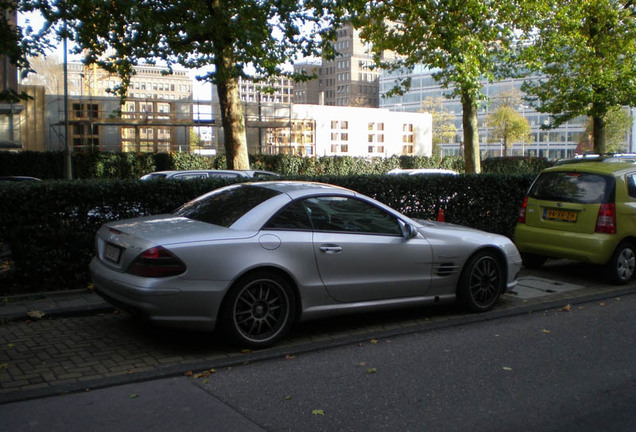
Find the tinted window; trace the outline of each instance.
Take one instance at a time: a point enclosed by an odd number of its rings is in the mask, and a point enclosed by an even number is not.
[[[541,200],[581,203],[585,204],[594,203],[613,202],[614,198],[614,188],[615,182],[613,177],[604,175],[575,172],[550,172],[541,174],[533,185],[529,193],[530,197]]]
[[[288,205],[276,214],[264,227],[264,229],[287,229],[310,230],[312,229],[305,207],[296,201]]]
[[[175,212],[176,215],[225,227],[229,227],[248,211],[279,193],[270,189],[252,186],[239,185],[228,188],[223,188],[205,195],[187,203]]]
[[[358,199],[347,197],[316,197],[302,201],[314,229],[318,231],[350,232],[392,235],[401,235],[401,231],[396,217],[379,208]]]
[[[628,189],[628,195],[633,198],[636,198],[636,174],[630,174],[626,176],[626,181]]]

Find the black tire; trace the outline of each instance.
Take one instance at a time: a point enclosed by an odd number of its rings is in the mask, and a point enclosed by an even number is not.
[[[462,271],[459,282],[457,293],[458,300],[461,306],[466,309],[473,312],[484,312],[490,310],[495,304],[503,293],[505,285],[505,272],[502,264],[500,260],[494,253],[487,251],[481,251],[472,256],[466,263]]]
[[[292,325],[295,317],[295,298],[289,282],[284,278],[271,272],[257,272],[240,279],[232,288],[226,300],[222,314],[222,323],[226,335],[231,342],[241,347],[258,349],[270,346],[280,339],[288,332]]]
[[[620,285],[628,283],[633,278],[636,265],[636,250],[633,243],[627,241],[623,241],[617,247],[607,265],[607,271],[609,279],[613,284]]]
[[[542,255],[535,254],[529,253],[523,253],[521,254],[524,267],[531,269],[537,269],[541,267],[547,261],[547,257]]]

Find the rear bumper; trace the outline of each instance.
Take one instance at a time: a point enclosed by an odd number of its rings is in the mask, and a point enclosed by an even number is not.
[[[115,271],[103,265],[98,258],[93,258],[90,264],[90,270],[94,285],[95,292],[114,306],[149,319],[153,324],[189,329],[211,331],[215,328],[218,314],[223,297],[228,286],[229,282],[199,281],[191,281],[180,277],[155,279],[137,277]]]
[[[553,258],[562,258],[602,265],[608,262],[620,240],[615,234],[595,234],[572,233],[528,226],[524,224],[518,224],[515,230],[514,242],[521,253],[532,253]]]

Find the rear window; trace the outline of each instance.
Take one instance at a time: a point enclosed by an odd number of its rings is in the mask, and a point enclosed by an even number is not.
[[[573,172],[547,172],[540,175],[532,186],[528,194],[529,197],[541,200],[567,202],[587,204],[596,203],[606,203],[614,201],[614,195],[615,181],[613,177],[604,175],[587,173]]]
[[[241,217],[256,206],[279,194],[279,192],[266,188],[243,185],[235,185],[235,186],[224,188],[211,192],[185,204],[175,212],[175,215],[225,227],[229,227]]]

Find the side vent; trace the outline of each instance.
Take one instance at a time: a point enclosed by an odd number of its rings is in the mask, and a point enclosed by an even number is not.
[[[449,276],[456,273],[457,272],[459,268],[457,264],[450,262],[446,262],[448,263],[441,263],[436,265],[434,269],[434,271],[435,275],[443,277]]]

